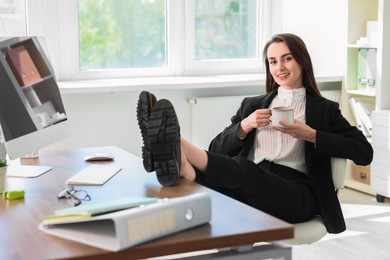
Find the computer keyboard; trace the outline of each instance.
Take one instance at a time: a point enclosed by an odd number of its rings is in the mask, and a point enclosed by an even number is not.
[[[68,185],[102,185],[106,182],[118,172],[121,170],[121,167],[113,165],[90,165],[85,168],[77,173],[66,181],[67,186]]]

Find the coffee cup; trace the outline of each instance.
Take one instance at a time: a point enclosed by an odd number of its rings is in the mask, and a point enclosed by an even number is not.
[[[272,126],[280,127],[284,127],[278,122],[283,121],[291,124],[294,122],[293,109],[292,107],[275,107],[273,108],[272,109],[272,116],[271,118]]]

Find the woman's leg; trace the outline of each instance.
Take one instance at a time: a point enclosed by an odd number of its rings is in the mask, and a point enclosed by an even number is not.
[[[207,168],[208,159],[207,154],[204,150],[194,145],[182,137],[180,138],[181,144],[181,165],[180,176],[192,181],[194,181],[196,176],[195,168],[203,173]]]
[[[182,137],[181,138],[181,148],[190,164],[200,171],[203,172],[207,169],[208,160],[207,153],[202,149],[194,145]]]
[[[260,167],[254,163],[242,157],[234,157],[230,158],[216,154],[207,152],[195,146],[183,138],[181,138],[181,150],[182,156],[180,176],[199,183],[261,210],[285,220],[293,223],[305,221],[311,218],[316,212],[316,205],[313,194],[310,187],[310,181],[307,179],[295,179],[294,174],[292,179],[284,178],[268,169]]]
[[[198,173],[196,181],[202,184],[217,190],[227,195],[237,199],[251,206],[292,223],[306,221],[316,214],[317,210],[314,192],[310,180],[301,173],[287,167],[282,167],[287,171],[278,169],[274,167],[269,168],[258,165],[251,161],[239,156],[229,158],[225,156],[213,153],[207,153],[208,159],[208,163],[206,171],[202,174]]]

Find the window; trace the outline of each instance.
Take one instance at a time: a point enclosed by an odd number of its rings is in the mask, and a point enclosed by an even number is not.
[[[267,8],[267,1],[251,0],[217,0],[213,1],[201,0],[196,0],[190,1],[186,0],[186,24],[185,31],[186,35],[185,64],[185,69],[184,74],[212,74],[219,73],[224,74],[231,73],[235,74],[240,73],[258,73],[262,71],[262,59],[261,54],[262,38],[269,38],[270,32],[268,29],[269,23],[266,19],[264,13]]]
[[[5,37],[22,36],[26,35],[26,25],[25,8],[25,4],[24,0],[0,0],[0,33],[1,37]]]
[[[56,3],[50,2],[51,10],[58,15],[58,31],[49,36],[50,44],[57,44],[59,49],[54,57],[60,80],[132,77],[165,76],[254,73],[262,73],[262,47],[265,39],[269,38],[274,27],[271,23],[271,10],[275,0],[159,0],[67,0]],[[39,0],[44,2],[49,0]]]
[[[259,25],[257,21],[258,8],[257,7],[257,0],[237,1],[218,0],[214,1],[204,0],[196,0],[194,8],[195,24],[194,28],[195,60],[227,59],[248,58],[257,58],[257,34]]]
[[[94,0],[78,0],[78,19],[80,55],[80,70],[99,69],[137,68],[163,67],[167,66],[167,46],[166,0],[103,0],[98,1]]]

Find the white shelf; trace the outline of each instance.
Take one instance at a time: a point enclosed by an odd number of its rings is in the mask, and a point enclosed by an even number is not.
[[[376,91],[373,87],[372,89],[368,89],[354,90],[346,90],[346,94],[347,93],[351,95],[365,96],[370,97],[375,97],[376,95]]]
[[[372,44],[367,44],[363,45],[357,44],[348,44],[347,47],[350,48],[359,48],[357,49],[361,48],[376,49],[377,47],[376,45]]]

